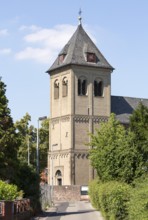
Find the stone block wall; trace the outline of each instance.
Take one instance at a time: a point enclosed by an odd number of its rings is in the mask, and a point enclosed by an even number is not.
[[[53,191],[54,202],[57,201],[79,201],[81,196],[80,195],[80,186],[74,185],[72,186],[66,185],[64,186],[54,186]]]

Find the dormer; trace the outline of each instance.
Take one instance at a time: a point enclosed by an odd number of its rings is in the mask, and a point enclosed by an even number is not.
[[[96,63],[97,62],[97,58],[95,53],[89,52],[87,52],[87,57],[86,55],[87,62]]]

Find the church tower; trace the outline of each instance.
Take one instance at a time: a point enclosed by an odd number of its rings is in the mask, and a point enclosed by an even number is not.
[[[69,41],[64,47],[53,64],[48,71],[50,78],[50,142],[48,160],[49,180],[49,184],[54,185],[88,185],[89,180],[93,178],[93,173],[88,156],[89,145],[88,147],[87,144],[90,140],[89,133],[93,133],[102,121],[106,121],[110,115],[111,109],[111,75],[113,68],[107,61],[87,34],[83,28],[81,22],[80,23],[75,32]]]

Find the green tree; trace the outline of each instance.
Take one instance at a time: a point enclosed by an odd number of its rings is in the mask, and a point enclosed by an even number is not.
[[[21,119],[15,123],[15,128],[16,128],[19,139],[19,143],[18,158],[19,160],[24,162],[27,163],[28,159],[28,153],[29,153],[30,163],[35,169],[36,167],[36,157],[37,137],[37,129],[32,125],[30,125],[31,117],[27,112],[26,115]],[[45,119],[47,120],[42,121],[41,126],[39,129],[39,153],[40,171],[47,167],[47,159],[49,144],[49,119]],[[29,148],[29,152],[28,151]]]
[[[135,135],[134,138],[135,145],[137,149],[139,155],[141,155],[142,159],[142,161],[141,168],[145,171],[147,172],[148,170],[148,108],[141,103],[140,103],[137,109],[135,110],[130,118],[130,125],[131,131],[133,131]]]
[[[49,118],[45,119],[47,120],[42,121],[41,126],[41,128],[39,130],[39,138],[40,142],[39,140],[40,146],[39,144],[40,152],[39,156],[40,164],[40,171],[44,170],[47,166],[48,148],[49,150]]]
[[[115,115],[112,113],[107,123],[102,123],[100,129],[96,131],[96,134],[91,134],[91,140],[89,144],[92,148],[90,151],[90,155],[89,157],[91,161],[92,166],[97,170],[98,175],[102,181],[118,180],[122,181],[129,182],[133,181],[134,177],[138,176],[142,169],[139,170],[139,165],[141,162],[141,158],[138,154],[133,142],[134,134],[131,132],[126,130],[123,125],[122,125],[115,119]]]
[[[14,178],[15,172],[15,168],[17,164],[17,158],[18,140],[17,135],[15,131],[15,129],[12,118],[10,114],[10,110],[8,107],[8,100],[5,94],[6,92],[6,85],[2,81],[0,77],[0,178],[5,180],[7,179],[11,180]]]
[[[37,129],[32,125],[30,125],[31,117],[27,112],[26,115],[21,119],[15,123],[15,128],[16,128],[19,139],[19,140],[18,159],[27,163],[28,159],[28,155],[29,156],[29,160],[31,164],[35,166],[36,164],[36,133]]]

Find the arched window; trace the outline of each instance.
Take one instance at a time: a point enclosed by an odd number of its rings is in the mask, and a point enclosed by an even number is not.
[[[66,77],[64,77],[62,83],[62,96],[65,97],[68,95],[68,81]]]
[[[59,97],[59,82],[60,81],[56,80],[54,82],[54,99],[58,99]]]
[[[60,170],[57,170],[55,175],[57,180],[57,185],[62,185],[62,174]]]
[[[94,82],[94,96],[97,96],[95,97],[99,96],[99,97],[103,96],[103,83],[100,79],[96,79]]]
[[[80,77],[78,80],[78,95],[81,96],[85,96],[87,93],[87,81],[85,77]]]

